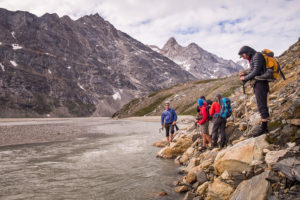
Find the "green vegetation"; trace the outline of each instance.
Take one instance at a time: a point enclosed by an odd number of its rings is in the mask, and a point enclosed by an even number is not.
[[[197,111],[196,108],[192,108],[190,109],[185,111],[179,114],[184,115],[189,115],[196,116],[197,115]]]
[[[240,87],[241,86],[232,86],[230,89],[222,94],[222,97],[228,97],[232,95],[236,89]]]
[[[152,97],[158,94],[160,91],[155,91],[157,92],[154,92],[148,95],[148,97]]]
[[[148,106],[143,108],[138,111],[134,113],[134,116],[143,116],[151,112],[161,104],[162,104],[163,101],[168,98],[172,96],[174,94],[169,94],[164,96],[163,96],[159,98],[154,102]]]
[[[268,135],[266,135],[266,139],[265,139],[268,143],[273,144],[276,142],[277,142],[277,138],[275,137],[271,137]]]
[[[281,126],[283,124],[279,121],[272,121],[268,123],[268,129],[270,130],[274,130]]]
[[[193,83],[197,85],[198,84],[203,84],[215,81],[220,80],[218,79],[209,79],[205,80],[200,80]]]
[[[139,101],[139,99],[137,98],[135,98],[128,103],[123,106],[122,111],[122,112],[126,112],[129,111],[129,110],[132,104],[133,105],[134,105],[138,103]]]
[[[181,110],[180,115],[189,115],[191,112],[191,115],[197,114],[195,107],[194,109],[195,106],[196,108],[196,102],[193,102],[191,103],[183,106],[185,107],[182,108],[182,112]],[[192,108],[191,110],[191,107],[192,107]]]

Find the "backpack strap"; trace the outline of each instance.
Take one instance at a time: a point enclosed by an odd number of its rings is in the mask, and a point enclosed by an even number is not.
[[[285,81],[286,79],[286,78],[281,69],[279,62],[278,62],[276,58],[277,66],[278,64],[278,69],[277,69],[280,74]]]

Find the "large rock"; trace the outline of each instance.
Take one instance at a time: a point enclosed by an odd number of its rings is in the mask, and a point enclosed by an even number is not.
[[[266,200],[267,197],[270,192],[270,183],[265,179],[269,176],[270,172],[271,171],[267,171],[259,175],[253,177],[249,180],[244,181],[241,183],[239,185],[236,189],[234,193],[231,195],[230,200]]]
[[[228,200],[231,194],[234,190],[230,185],[221,181],[220,179],[216,178],[214,182],[210,185],[209,184],[208,190],[208,194],[206,200]]]
[[[235,172],[241,172],[245,170],[247,171],[251,169],[251,164],[256,160],[261,160],[263,157],[263,149],[267,147],[269,145],[265,140],[265,135],[260,136],[255,138],[251,138],[240,142],[231,147],[229,147],[219,152],[215,160],[214,165],[215,170],[218,175],[222,174],[227,169],[228,173]]]
[[[174,188],[174,191],[178,193],[182,193],[187,191],[190,189],[186,186],[184,185],[182,186],[178,186]]]
[[[289,180],[294,181],[296,180],[300,182],[300,160],[294,157],[289,157],[291,158],[287,158],[283,160],[282,160],[276,164],[275,163],[274,169],[280,170],[280,171],[284,173]]]
[[[192,144],[192,138],[185,135],[184,135],[179,138],[178,139],[176,142],[172,142],[169,146],[167,146],[159,151],[157,155],[157,157],[159,157],[169,159],[174,158],[179,155],[183,154]]]

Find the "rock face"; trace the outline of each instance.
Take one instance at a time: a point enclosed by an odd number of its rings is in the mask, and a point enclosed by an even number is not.
[[[236,189],[234,193],[231,195],[230,200],[245,200],[243,199],[252,200],[265,200],[270,192],[270,184],[266,179],[269,175],[270,171],[267,171],[263,173],[254,177],[249,180],[244,181],[241,183],[239,185]]]
[[[216,171],[219,175],[223,173],[226,170],[229,174],[232,172],[241,172],[250,170],[250,167],[253,161],[257,160],[261,160],[263,157],[263,149],[267,147],[269,145],[265,140],[265,135],[263,135],[256,138],[251,138],[243,141],[236,144],[231,147],[225,149],[218,153],[214,163],[214,167]]]
[[[102,18],[98,14],[82,17],[74,21],[67,16],[61,17],[55,14],[48,14],[38,17],[27,12],[13,12],[0,8],[0,88],[0,117],[43,116],[50,114],[54,116],[109,116],[133,98],[140,97],[151,92],[168,87],[175,84],[195,79],[191,74],[167,58],[115,28],[112,24]]]
[[[237,72],[243,69],[239,64],[237,64],[230,60],[225,60],[217,56],[206,51],[194,43],[189,44],[186,48],[178,44],[174,37],[171,37],[164,46],[159,52],[172,60],[179,65],[185,70],[191,73],[199,79],[204,79],[217,78],[224,77],[230,75],[235,72]],[[157,47],[154,49],[157,50]]]

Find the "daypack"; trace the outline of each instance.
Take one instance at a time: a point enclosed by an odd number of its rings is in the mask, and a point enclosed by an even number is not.
[[[281,69],[279,64],[275,58],[274,59],[274,54],[271,50],[267,49],[264,49],[262,52],[263,55],[266,61],[266,66],[267,70],[269,69],[273,71],[273,78],[276,79],[277,79],[279,72],[280,74],[285,81],[286,79]]]
[[[209,112],[209,110],[208,105],[204,108],[206,108],[208,116],[207,117],[208,121],[212,120],[213,119]],[[201,117],[203,116],[198,114],[196,118],[196,120],[202,120],[203,117]],[[201,109],[199,105],[198,107],[201,113]]]
[[[221,101],[221,106],[220,115],[221,117],[226,119],[230,117],[232,114],[231,102],[229,98],[225,97],[226,98],[222,98]]]

